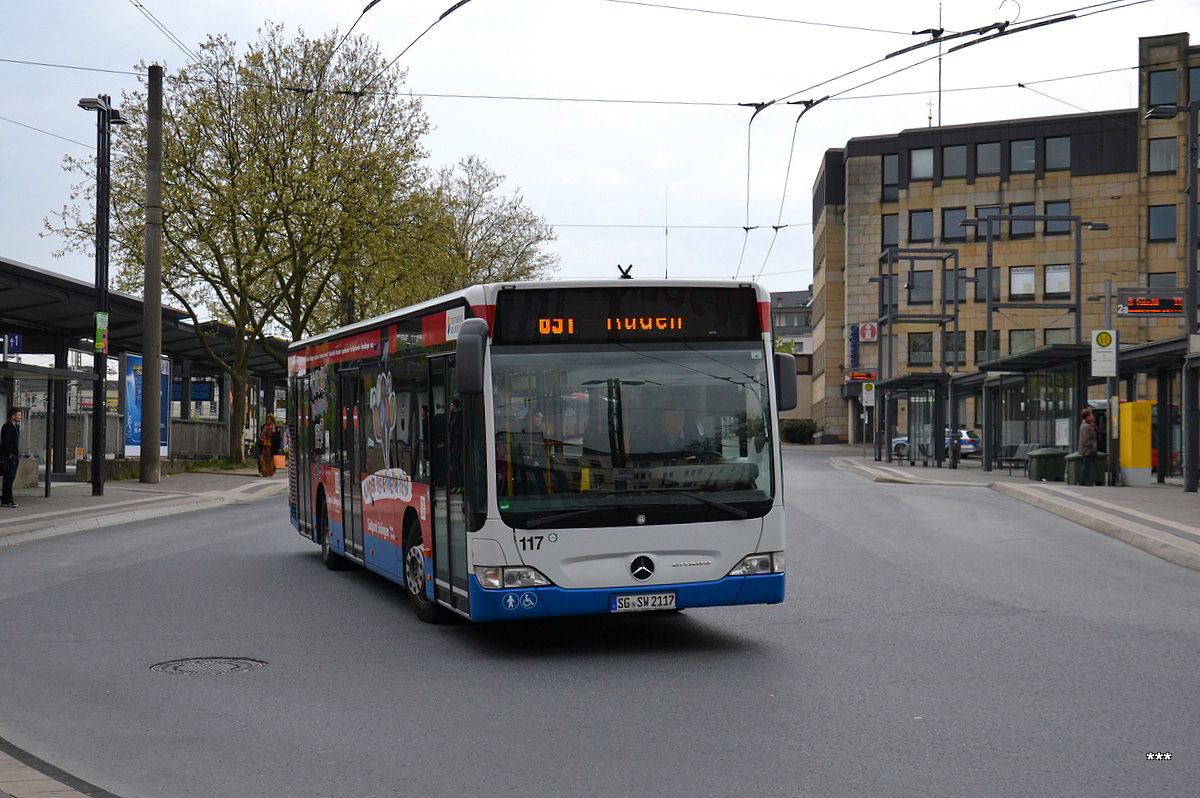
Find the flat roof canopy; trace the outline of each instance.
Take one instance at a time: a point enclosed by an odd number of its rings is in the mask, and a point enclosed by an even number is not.
[[[1090,362],[1091,354],[1091,344],[1051,344],[978,364],[978,370],[982,372],[1020,372],[1045,371],[1068,365],[1075,365],[1082,361]]]
[[[94,334],[95,284],[50,272],[0,256],[0,332],[21,334],[26,338],[25,352],[54,354],[64,345],[90,352]],[[191,360],[194,374],[220,374],[220,369],[208,357],[197,335],[197,329],[186,312],[165,306],[162,310],[162,353],[172,358]],[[140,298],[110,290],[109,353],[144,351],[143,304]],[[219,357],[231,357],[234,350],[233,326],[219,322],[203,322],[199,328]],[[249,366],[252,376],[286,378],[286,368],[256,342]],[[286,359],[287,341],[272,337],[270,347]],[[22,373],[32,367],[8,362],[5,368],[19,367]],[[85,379],[79,372],[70,372],[72,379]]]

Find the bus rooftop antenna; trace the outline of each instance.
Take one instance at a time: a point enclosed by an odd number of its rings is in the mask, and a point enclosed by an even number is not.
[[[621,275],[620,279],[633,279],[631,272],[634,264],[631,264],[626,268],[618,264],[617,267]]]

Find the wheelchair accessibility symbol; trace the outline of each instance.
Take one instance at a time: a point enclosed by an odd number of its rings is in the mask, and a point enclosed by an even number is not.
[[[506,595],[503,600],[503,605],[506,610],[513,611],[518,608],[529,610],[537,606],[538,600],[537,595],[532,592],[527,592],[519,595],[511,593]]]

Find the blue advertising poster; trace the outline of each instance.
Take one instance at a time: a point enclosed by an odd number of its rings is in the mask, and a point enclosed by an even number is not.
[[[139,456],[141,448],[143,377],[143,358],[139,355],[127,354],[125,358],[125,400],[126,404],[125,423],[125,456]],[[160,404],[160,457],[168,457],[168,444],[170,393],[171,388],[169,362],[164,359],[161,363],[159,387],[162,396]]]

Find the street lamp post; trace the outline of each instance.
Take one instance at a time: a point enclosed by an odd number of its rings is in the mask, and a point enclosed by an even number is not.
[[[1197,227],[1197,190],[1199,162],[1197,151],[1197,113],[1200,108],[1200,101],[1193,101],[1185,106],[1154,106],[1145,114],[1145,119],[1171,119],[1182,113],[1187,113],[1186,158],[1187,180],[1186,237],[1186,273],[1184,308],[1184,335],[1187,348],[1182,373],[1183,431],[1183,479],[1185,492],[1197,492],[1200,457],[1200,366],[1192,363],[1193,340],[1197,332],[1196,311],[1200,298],[1197,270],[1197,249],[1200,244]]]
[[[986,323],[985,340],[986,360],[993,360],[993,314],[996,307],[1037,309],[1060,308],[1074,313],[1075,344],[1082,344],[1082,230],[1084,226],[1097,231],[1110,229],[1106,223],[1084,221],[1080,215],[1068,214],[992,214],[987,216],[963,219],[961,226],[974,226],[977,234],[980,226],[986,227],[986,250],[985,293]],[[1014,302],[996,303],[993,296],[993,261],[994,231],[993,224],[1006,221],[1053,222],[1068,222],[1074,229],[1074,260],[1073,299],[1066,303],[1042,302]],[[983,391],[983,410],[985,426],[981,456],[984,470],[990,472],[993,446],[988,392],[985,384]]]
[[[104,469],[106,450],[106,412],[107,336],[109,303],[108,280],[108,248],[109,242],[111,129],[113,125],[126,124],[118,109],[114,108],[108,95],[80,98],[78,105],[85,110],[97,112],[97,170],[95,244],[95,340],[94,365],[96,378],[93,391],[92,495],[104,495]]]

